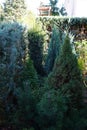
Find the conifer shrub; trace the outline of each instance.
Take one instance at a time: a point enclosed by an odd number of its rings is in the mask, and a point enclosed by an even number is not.
[[[74,109],[73,108],[67,117],[66,115],[63,123],[63,130],[86,130],[87,128],[87,113],[86,115],[87,108],[85,107],[83,108],[79,109],[81,110]]]
[[[41,130],[45,130],[52,129],[52,128],[56,130],[59,129],[57,130],[61,130],[64,116],[64,112],[65,113],[67,109],[66,102],[66,98],[62,95],[60,91],[57,91],[53,89],[50,90],[44,93],[40,101],[37,105],[37,109],[39,116],[38,115],[39,119],[37,119],[38,122],[41,129]]]
[[[43,50],[44,36],[41,30],[40,29],[39,30],[37,26],[35,29],[35,26],[34,28],[29,30],[28,33],[29,48],[29,54],[31,59],[32,59],[34,66],[36,70],[39,75],[44,76],[45,74],[45,72],[43,68]]]
[[[6,119],[7,117],[6,116],[5,105],[1,96],[0,97],[0,126],[4,125],[6,123]]]
[[[28,80],[29,80],[31,88],[31,89],[35,90],[33,89],[38,89],[36,88],[40,86],[39,85],[38,76],[33,64],[32,60],[29,58],[25,61],[24,69],[23,69],[21,81],[24,82]]]
[[[21,25],[15,22],[13,23],[2,23],[0,26],[0,42],[1,40],[0,47],[0,72],[4,75],[2,76],[1,74],[0,78],[3,78],[1,77],[5,78],[5,75],[6,75],[6,80],[4,79],[4,81],[3,83],[3,79],[1,80],[2,82],[0,82],[0,86],[4,83],[4,85],[3,86],[9,85],[7,86],[9,86],[10,79],[9,79],[10,77],[14,78],[17,72],[21,72],[19,71],[21,70],[23,65],[23,61],[21,60],[24,60],[26,52],[26,45],[24,38],[26,39],[26,36],[24,36],[26,31],[25,32],[25,27],[24,27]],[[8,80],[7,82],[5,81],[7,80]]]
[[[40,96],[41,86],[40,88],[41,85],[40,80],[36,71],[34,67],[33,62],[29,57],[25,62],[23,70],[21,74],[21,87],[25,86],[24,85],[23,83],[28,81],[31,89],[33,91],[31,91],[33,96],[34,96],[36,101],[38,101]]]
[[[17,106],[16,110],[14,110],[12,123],[14,123],[19,129],[21,125],[21,128],[25,127],[23,128],[26,128],[35,127],[35,129],[39,127],[37,126],[36,126],[36,122],[35,120],[37,111],[36,106],[36,105],[38,101],[40,96],[39,93],[40,95],[39,88],[40,86],[37,73],[33,65],[33,63],[31,59],[29,58],[27,59],[26,59],[22,74],[21,75],[21,86],[16,89],[17,97]]]
[[[59,54],[64,41],[65,36],[64,32],[63,32],[58,28],[55,26],[54,27],[52,33],[51,39],[48,47],[48,53],[45,66],[46,66],[46,70],[48,74],[52,71],[54,64],[56,58]]]
[[[19,86],[21,83],[20,77],[22,70],[23,72],[24,63],[26,55],[26,51],[27,47],[26,38],[27,34],[26,33],[26,28],[20,24],[15,22],[2,22],[0,25],[0,95],[3,99],[5,103],[5,109],[8,114],[13,109],[15,108],[15,104],[13,102],[14,97],[16,97],[15,88]]]
[[[35,122],[34,122],[36,110],[35,107],[36,109],[34,97],[32,95],[32,91],[30,86],[30,82],[29,81],[25,81],[27,82],[24,82],[24,87],[22,88],[18,88],[17,91],[18,108],[17,109],[15,112],[13,119],[14,124],[19,128],[29,128],[33,126],[34,126]]]
[[[69,100],[70,100],[68,105],[69,105],[70,108],[80,108],[82,101],[82,94],[83,84],[81,72],[78,66],[78,64],[77,60],[76,55],[72,53],[72,50],[69,37],[67,36],[69,35],[67,35],[64,42],[60,55],[56,58],[55,64],[52,72],[48,77],[48,82],[50,86],[54,86],[55,89],[60,89],[64,94],[68,93],[70,96]]]

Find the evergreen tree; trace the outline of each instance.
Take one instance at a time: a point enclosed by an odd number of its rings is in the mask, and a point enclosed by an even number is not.
[[[61,49],[61,45],[62,46],[64,41],[65,35],[62,31],[55,26],[54,26],[52,34],[51,40],[49,44],[48,55],[47,54],[46,65],[45,63],[47,73],[51,72],[53,68],[56,57],[59,55]]]
[[[57,91],[53,89],[50,90],[45,92],[42,97],[40,101],[37,105],[37,110],[39,115],[39,119],[36,121],[38,122],[40,127],[41,127],[41,130],[61,130],[62,128],[62,126],[64,115],[67,109],[66,103],[66,99],[65,96],[62,95],[60,91]]]
[[[2,24],[0,24],[0,95],[2,99],[3,99],[5,103],[5,107],[6,111],[8,114],[8,116],[12,114],[11,113],[16,107],[16,102],[15,104],[14,99],[16,99],[16,94],[15,89],[20,86],[20,76],[23,70],[24,64],[23,65],[26,55],[26,45],[27,47],[25,40],[26,34],[25,30],[27,30],[23,26],[15,22],[2,22]]]
[[[34,27],[34,28],[28,31],[28,35],[29,47],[29,51],[30,57],[34,64],[34,66],[36,70],[39,75],[44,76],[45,75],[45,71],[44,71],[42,63],[43,61],[43,47],[44,39],[44,35],[42,31],[42,30],[37,27]],[[36,26],[38,26],[37,24]]]
[[[57,6],[58,0],[50,0],[51,7],[51,11],[52,15],[60,15],[61,13],[62,16],[67,15],[65,8],[63,7],[60,8]]]
[[[30,87],[34,90],[38,88],[39,86],[38,78],[35,68],[34,68],[32,60],[29,58],[26,62],[24,66],[24,69],[22,73],[22,80],[21,78],[22,82],[24,82],[29,81],[30,85]]]
[[[0,94],[0,126],[3,125],[7,124],[6,123],[6,117],[7,117],[5,109],[5,105],[3,101],[3,99]]]
[[[58,0],[50,0],[50,2],[52,10],[51,9],[52,15],[59,15],[58,9],[59,10],[57,6],[56,7]]]
[[[19,20],[23,15],[24,17],[24,15],[26,11],[26,7],[24,1],[25,0],[6,0],[6,2],[4,4],[4,14],[6,18],[6,19],[11,20]]]
[[[57,57],[55,63],[53,70],[53,72],[49,75],[48,79],[49,85],[55,87],[56,89],[60,89],[64,92],[62,93],[68,93],[70,96],[70,104],[68,104],[72,107],[79,107],[81,105],[82,95],[82,90],[83,84],[80,70],[79,69],[77,60],[75,54],[72,53],[72,48],[70,42],[70,40],[68,36],[66,36],[65,41],[62,48],[60,55],[60,56]]]
[[[26,128],[30,128],[30,126],[35,125],[34,119],[35,117],[35,110],[36,112],[35,108],[36,110],[35,102],[34,98],[32,94],[29,82],[28,81],[24,83],[24,88],[17,89],[18,96],[17,97],[18,104],[18,108],[14,114],[13,121],[15,123],[16,127],[17,125],[21,127],[19,128],[24,128],[25,127]]]

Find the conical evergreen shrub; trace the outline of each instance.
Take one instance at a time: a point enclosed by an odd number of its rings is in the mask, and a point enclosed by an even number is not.
[[[61,45],[62,46],[64,41],[65,35],[62,31],[55,26],[54,27],[52,32],[52,36],[49,44],[48,53],[45,65],[46,69],[46,70],[48,74],[52,71],[56,57],[59,55],[61,49]]]
[[[23,89],[21,88],[17,89],[18,97],[17,95],[18,103],[18,108],[14,114],[13,120],[12,118],[14,124],[19,127],[20,125],[20,128],[25,128],[26,127],[27,128],[33,125],[34,123],[35,109],[35,101],[33,95],[32,97],[32,92],[31,91],[33,90],[31,90],[29,82],[28,81],[24,83],[24,88]]]
[[[30,85],[33,90],[38,88],[36,87],[39,87],[39,83],[37,73],[34,67],[33,62],[29,57],[28,61],[27,59],[26,62],[24,66],[24,69],[22,75],[22,80],[23,82],[28,81],[30,82]]]
[[[29,30],[28,33],[29,48],[29,54],[31,59],[32,59],[34,66],[36,70],[39,75],[44,76],[45,74],[45,72],[43,66],[43,50],[44,36],[42,32],[43,31],[38,28],[40,27],[34,27],[34,28]],[[38,26],[37,24],[36,26]]]
[[[66,98],[66,97],[62,95],[60,91],[57,91],[53,89],[50,90],[44,93],[41,99],[37,105],[37,109],[39,117],[37,120],[37,123],[38,121],[40,128],[41,126],[41,130],[52,130],[50,129],[55,130],[60,130],[62,129],[62,125],[65,112],[67,111]]]
[[[82,97],[82,92],[83,84],[80,70],[79,69],[77,60],[75,54],[72,53],[72,49],[68,35],[67,35],[61,51],[60,56],[57,57],[55,63],[52,73],[48,76],[48,81],[49,85],[56,88],[57,89],[61,89],[64,94],[68,93],[70,96],[70,101],[69,105],[72,107],[76,107],[76,108],[80,106]]]

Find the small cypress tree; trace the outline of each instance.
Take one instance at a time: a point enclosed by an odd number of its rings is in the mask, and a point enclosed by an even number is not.
[[[7,22],[2,22],[2,24],[0,24],[0,97],[4,100],[5,104],[5,109],[7,113],[7,115],[5,116],[9,117],[12,113],[13,110],[16,109],[16,91],[15,89],[20,86],[20,76],[22,72],[24,63],[26,55],[26,45],[27,47],[25,40],[25,34],[26,36],[25,30],[27,30],[23,26],[19,24],[14,22],[15,23]]]
[[[59,15],[58,9],[59,9],[57,6],[57,4],[58,0],[50,0],[50,2],[52,10],[51,13],[52,11],[52,15]]]
[[[34,121],[35,111],[35,101],[33,96],[32,95],[31,89],[28,81],[27,80],[24,84],[24,88],[21,88],[17,90],[18,96],[17,95],[18,104],[18,108],[14,114],[13,121],[14,122],[16,126],[20,126],[20,128],[26,128],[24,127],[30,128],[30,126],[34,125]]]
[[[55,63],[53,70],[53,72],[49,75],[48,80],[50,86],[54,86],[56,89],[60,89],[64,92],[62,93],[68,93],[70,96],[70,104],[68,104],[72,107],[79,107],[81,103],[82,95],[82,90],[83,84],[80,70],[79,69],[77,60],[75,54],[72,53],[72,48],[70,42],[70,40],[68,36],[66,36],[65,41],[62,48],[60,55],[60,56],[57,57]]]
[[[45,92],[42,97],[38,104],[37,105],[37,110],[39,115],[39,119],[36,121],[39,122],[39,126],[41,127],[41,130],[46,130],[44,129],[49,130],[52,128],[54,128],[51,130],[61,130],[62,128],[62,126],[64,115],[67,110],[66,100],[65,96],[62,95],[60,91],[57,91],[53,89],[50,90]]]
[[[30,57],[33,62],[34,66],[36,70],[39,75],[44,76],[45,74],[45,70],[44,72],[42,61],[43,63],[43,50],[44,36],[42,32],[39,28],[35,27],[33,29],[29,30],[28,34],[29,48],[29,53]]]
[[[55,15],[53,16],[58,15],[56,16],[61,15],[63,15],[61,16],[67,15],[66,11],[64,7],[58,8],[57,4],[58,2],[58,0],[49,0],[50,2],[51,7],[51,11],[52,15]]]
[[[49,45],[48,53],[45,66],[46,66],[46,70],[48,74],[52,71],[56,57],[59,55],[61,48],[62,44],[63,45],[65,34],[59,29],[55,26],[54,26],[52,34],[52,37],[50,42]]]
[[[39,87],[38,77],[35,69],[33,65],[33,63],[31,59],[29,58],[26,62],[24,66],[24,69],[22,73],[22,81],[24,82],[29,80],[30,86],[33,90],[36,89],[38,88],[36,87]]]

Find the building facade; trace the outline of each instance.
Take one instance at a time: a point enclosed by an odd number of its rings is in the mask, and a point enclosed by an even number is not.
[[[68,16],[73,17],[87,17],[87,0],[64,0],[64,6],[68,15]],[[62,0],[60,0],[60,1],[61,1]]]

